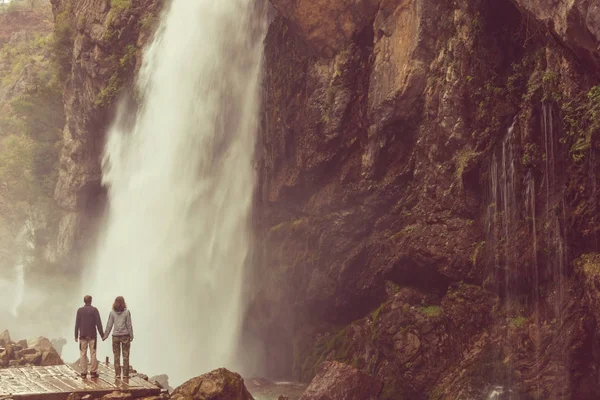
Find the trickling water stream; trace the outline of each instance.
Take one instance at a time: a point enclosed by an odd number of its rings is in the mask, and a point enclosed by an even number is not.
[[[550,371],[563,371],[567,375],[569,360],[565,336],[558,334],[563,324],[566,297],[568,248],[564,223],[566,219],[564,193],[564,183],[557,179],[562,158],[555,112],[551,104],[545,103],[541,104],[539,141],[543,150],[543,179],[538,181],[533,168],[518,168],[522,158],[517,150],[522,138],[515,134],[515,122],[507,131],[506,135],[492,156],[489,169],[489,180],[486,242],[490,264],[494,267],[493,279],[507,320],[498,321],[497,328],[502,335],[510,356],[500,353],[496,365],[504,365],[492,374],[491,382],[504,390],[504,394],[495,389],[487,395],[511,399],[519,399],[517,391],[511,392],[513,369],[512,362],[502,361],[512,358],[519,349],[514,347],[518,337],[513,338],[514,327],[527,328],[534,352],[530,360],[521,359],[520,363],[527,363],[531,373],[531,378],[536,380],[538,393],[543,393],[549,389],[543,387],[542,376]],[[541,364],[544,359],[550,361],[549,366]],[[530,265],[530,270],[523,267]]]
[[[116,296],[123,294],[131,311],[135,335],[131,353],[131,365],[147,374],[168,373],[172,385],[217,367],[235,368],[235,355],[243,308],[243,278],[250,237],[249,215],[254,185],[253,155],[259,108],[259,87],[264,35],[266,26],[262,5],[253,0],[173,0],[163,15],[155,40],[146,51],[137,85],[143,99],[132,126],[116,123],[109,133],[103,162],[103,181],[109,190],[109,212],[96,255],[83,282],[83,291],[92,295],[105,323],[112,302]],[[100,345],[99,357],[110,354],[110,344]]]

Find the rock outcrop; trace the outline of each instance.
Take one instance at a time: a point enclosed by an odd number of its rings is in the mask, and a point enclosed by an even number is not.
[[[0,368],[28,366],[44,366],[63,365],[64,363],[61,358],[48,339],[41,337],[28,342],[23,340],[16,343],[11,340],[8,331],[4,331],[0,337]]]
[[[247,391],[242,378],[239,374],[231,372],[224,368],[220,368],[211,372],[192,379],[186,382],[174,390],[171,396],[172,400],[253,400],[252,395]]]
[[[83,2],[68,0],[52,0],[56,22],[55,32],[64,52],[61,56],[63,74],[66,83],[64,98],[67,122],[63,132],[63,142],[58,179],[55,191],[55,199],[63,210],[58,235],[55,239],[52,259],[68,266],[71,271],[78,272],[78,258],[94,238],[95,221],[103,212],[105,192],[101,184],[101,159],[105,133],[112,117],[115,105],[124,88],[129,87],[140,59],[141,48],[151,35],[161,4],[161,0],[137,0],[118,2],[107,2],[100,0]]]
[[[597,1],[579,0],[564,2],[559,2],[548,0],[513,0],[525,12],[530,15],[557,36],[559,40],[575,52],[580,57],[596,67],[600,67],[600,5]]]
[[[355,2],[351,7],[364,7],[360,18],[338,2],[272,1],[279,14],[271,24],[266,40],[264,119],[259,146],[256,229],[261,242],[256,261],[257,290],[247,318],[247,330],[264,339],[268,372],[312,380],[322,360],[345,362],[384,382],[381,398],[441,399],[488,398],[495,384],[526,397],[554,399],[592,399],[600,384],[594,372],[600,360],[592,351],[596,279],[589,266],[591,255],[598,253],[600,225],[596,216],[600,192],[597,188],[599,139],[600,81],[596,73],[598,44],[593,1],[570,2],[461,0],[453,3],[424,0],[386,0],[379,2]],[[587,270],[573,262],[586,255]],[[347,25],[347,35],[337,30]]]
[[[373,400],[377,400],[382,389],[382,383],[360,371],[348,365],[337,362],[326,362],[321,365],[319,372],[305,392],[300,398],[300,400]]]

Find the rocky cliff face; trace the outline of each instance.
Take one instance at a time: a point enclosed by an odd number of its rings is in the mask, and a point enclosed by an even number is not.
[[[64,99],[67,122],[64,128],[59,174],[54,197],[62,209],[59,232],[54,244],[53,259],[75,272],[79,270],[79,259],[93,237],[97,224],[97,219],[102,213],[105,197],[105,190],[101,184],[101,159],[105,133],[110,122],[117,100],[125,88],[131,87],[132,77],[140,60],[141,48],[151,35],[160,9],[160,1],[147,0],[92,0],[86,1],[52,0],[55,17],[55,34],[59,43],[63,77],[65,84]]]
[[[289,373],[309,381],[322,360],[346,361],[385,383],[380,398],[442,399],[483,398],[494,391],[519,393],[523,398],[591,399],[598,388],[594,340],[598,238],[597,203],[599,80],[596,74],[599,14],[593,2],[577,1],[565,5],[552,2],[462,0],[451,3],[422,0],[357,1],[352,3],[272,0],[279,14],[271,25],[266,41],[265,102],[258,163],[257,228],[261,242],[256,274],[261,277],[250,312],[247,328],[267,341],[266,359],[271,373]]]

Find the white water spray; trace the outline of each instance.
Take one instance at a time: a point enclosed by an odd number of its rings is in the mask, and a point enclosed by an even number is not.
[[[253,0],[173,0],[163,16],[154,41],[147,50],[137,83],[143,101],[131,127],[116,123],[109,133],[103,164],[103,181],[109,189],[109,214],[90,273],[83,282],[84,291],[92,295],[105,323],[112,302],[116,296],[123,294],[131,311],[135,336],[131,352],[131,363],[136,369],[149,375],[167,372],[173,385],[217,367],[236,368],[235,354],[243,311],[242,286],[249,243],[249,215],[254,186],[253,153],[258,122],[260,73],[266,24],[262,8]],[[110,354],[110,344],[100,344],[99,357]]]

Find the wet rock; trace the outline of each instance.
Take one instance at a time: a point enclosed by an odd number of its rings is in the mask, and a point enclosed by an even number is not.
[[[9,366],[10,359],[6,350],[0,352],[0,367],[4,368]]]
[[[253,400],[253,398],[244,385],[244,381],[239,374],[231,372],[224,368],[220,368],[211,372],[192,379],[175,389],[171,396],[172,400]]]
[[[413,109],[413,105],[421,95],[425,86],[428,69],[428,56],[421,44],[427,39],[423,36],[428,33],[425,22],[430,17],[426,14],[433,12],[428,5],[429,0],[411,0],[400,2],[384,2],[377,15],[374,25],[374,29],[376,33],[374,53],[374,64],[370,79],[369,96],[369,106],[372,117],[380,125],[394,119],[407,116]]]
[[[47,349],[42,352],[41,357],[40,366],[46,366],[63,365],[64,363],[57,351],[53,348],[52,347],[48,349]]]
[[[28,341],[28,347],[31,348],[35,349],[39,351],[44,351],[53,348],[53,346],[50,340],[44,337],[37,337],[39,338],[32,339]]]
[[[110,400],[129,399],[133,397],[134,396],[130,393],[118,392],[113,392],[102,397],[101,400]]]
[[[42,354],[37,352],[36,353],[23,355],[23,357],[21,357],[19,361],[21,365],[31,364],[32,365],[39,365],[41,360],[42,360]]]
[[[171,391],[174,389],[169,386],[169,379],[168,375],[164,374],[160,374],[162,375],[153,376],[149,378],[150,383],[151,382],[155,382],[162,388]]]
[[[544,25],[552,32],[566,45],[587,61],[595,63],[596,67],[600,66],[600,5],[597,1],[579,0],[574,0],[566,2],[550,0],[515,0],[516,4],[525,12]]]
[[[335,362],[324,362],[321,366],[320,370],[309,386],[306,391],[300,398],[300,400],[322,400],[326,399],[345,400],[376,400],[381,392],[383,385],[376,379],[346,364]]]
[[[161,10],[162,1],[146,0],[128,3],[118,11],[110,7],[104,1],[74,2],[66,0],[53,0],[53,12],[74,27],[70,47],[62,49],[69,56],[69,66],[64,66],[68,72],[64,92],[65,113],[67,122],[63,130],[58,176],[53,198],[64,211],[60,217],[58,232],[49,245],[48,257],[51,261],[65,265],[65,269],[78,270],[77,260],[85,241],[91,237],[98,209],[102,207],[104,196],[101,181],[101,169],[100,162],[106,128],[110,120],[110,113],[119,92],[132,77],[141,57],[137,54],[132,55],[130,49],[140,49],[151,36],[143,33],[141,21],[146,17],[155,18]],[[126,53],[131,62],[124,67],[119,61]],[[113,77],[118,76],[121,83],[115,89]]]
[[[272,5],[296,27],[307,42],[321,53],[329,56],[333,55],[343,48],[351,39],[367,26],[374,16],[381,0],[359,0],[351,2],[340,0],[271,0]],[[323,23],[324,19],[328,23]]]
[[[4,330],[0,335],[0,346],[6,346],[6,345],[11,343],[11,340],[10,335],[8,330]]]
[[[18,352],[17,353],[17,358],[27,355],[34,354],[38,352],[39,351],[34,348],[26,348]]]

